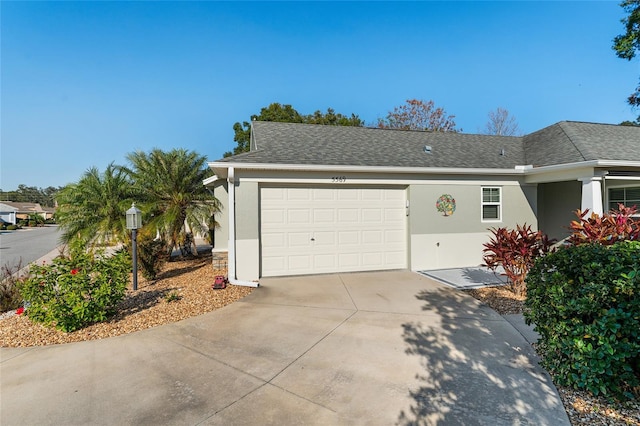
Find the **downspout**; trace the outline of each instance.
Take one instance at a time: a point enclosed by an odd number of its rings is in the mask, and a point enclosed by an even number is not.
[[[228,185],[229,207],[229,232],[228,255],[228,277],[229,283],[235,285],[253,287],[258,287],[260,283],[251,281],[243,281],[237,280],[236,273],[236,248],[235,215],[235,185],[234,168],[229,166],[228,171]]]

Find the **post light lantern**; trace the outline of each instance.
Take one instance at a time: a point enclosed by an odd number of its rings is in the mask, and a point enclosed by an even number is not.
[[[135,205],[135,203],[132,203],[132,207],[126,211],[126,228],[132,230],[132,251],[133,273],[133,291],[137,290],[137,229],[142,228],[142,213]]]

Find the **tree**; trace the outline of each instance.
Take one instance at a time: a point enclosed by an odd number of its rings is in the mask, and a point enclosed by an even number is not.
[[[273,103],[266,107],[262,108],[259,115],[251,115],[251,121],[265,121],[314,124],[350,126],[363,126],[364,122],[355,114],[348,116],[337,113],[329,107],[324,115],[319,109],[310,115],[302,115],[290,105],[282,105],[278,103]],[[234,140],[237,144],[232,153],[229,151],[224,153],[224,157],[235,155],[250,151],[250,142],[251,126],[250,122],[245,121],[241,123],[237,121],[233,126],[234,134]]]
[[[126,210],[130,208],[136,194],[129,177],[121,168],[111,163],[102,174],[94,167],[86,171],[78,182],[66,186],[58,192],[56,197],[59,206],[55,216],[62,229],[62,241],[69,244],[92,247],[103,244],[109,244],[128,241],[128,232],[126,228]]]
[[[326,113],[324,115],[319,109],[312,114],[303,117],[303,122],[310,124],[332,125],[343,126],[349,126],[360,127],[364,125],[364,121],[354,114],[348,117],[338,113],[337,115],[332,108],[328,108]]]
[[[488,115],[489,119],[484,129],[483,133],[489,135],[512,136],[516,136],[521,134],[519,127],[514,116],[510,115],[509,111],[503,108],[499,107],[494,111],[490,111]]]
[[[167,153],[157,148],[148,153],[139,151],[129,154],[127,158],[131,164],[132,168],[124,168],[131,178],[137,191],[144,195],[144,209],[150,216],[149,226],[153,226],[167,243],[167,253],[171,254],[174,248],[191,249],[190,244],[194,244],[190,234],[207,235],[211,218],[219,209],[219,203],[203,184],[203,180],[210,176],[210,170],[207,166],[206,158],[195,152],[182,149],[173,149]]]
[[[426,101],[414,99],[410,99],[403,105],[394,108],[394,110],[389,112],[385,119],[378,119],[378,127],[386,129],[419,130],[438,131],[445,132],[449,131],[454,132],[461,131],[461,129],[456,129],[456,125],[454,120],[455,116],[451,115],[447,115],[443,108],[440,107],[436,108],[433,100]]]
[[[632,60],[640,50],[640,0],[625,0],[620,4],[628,15],[620,21],[625,25],[626,33],[616,36],[613,41],[613,47],[618,57],[623,59]],[[640,84],[627,100],[632,107],[636,107],[640,106]],[[637,120],[640,121],[640,116]]]
[[[54,187],[50,186],[44,189],[35,187],[30,187],[23,184],[20,184],[16,190],[12,191],[4,191],[0,190],[0,200],[9,201],[38,203],[44,207],[54,207],[54,199],[55,193],[61,189],[61,187]]]

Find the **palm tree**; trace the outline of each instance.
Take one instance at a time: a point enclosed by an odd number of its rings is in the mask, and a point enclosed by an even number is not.
[[[95,166],[86,171],[78,182],[66,186],[57,193],[56,198],[59,206],[55,216],[62,229],[62,241],[66,243],[85,245],[90,248],[103,244],[109,244],[129,241],[129,236],[126,226],[126,212],[135,198],[135,190],[127,174],[119,167],[111,163],[102,174]]]
[[[219,210],[219,203],[203,184],[203,180],[211,175],[206,163],[206,158],[194,152],[176,148],[167,153],[157,148],[148,153],[138,151],[127,155],[132,167],[126,169],[139,192],[145,195],[146,212],[151,215],[151,222],[168,244],[167,249],[169,255],[174,248],[184,248],[189,244],[187,228],[194,234],[205,235],[209,230],[208,225],[213,214]]]

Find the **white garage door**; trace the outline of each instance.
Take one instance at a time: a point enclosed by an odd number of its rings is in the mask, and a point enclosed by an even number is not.
[[[261,187],[260,193],[261,235],[261,260],[262,276],[272,276],[407,268],[406,198],[404,189],[388,188],[302,187]]]

